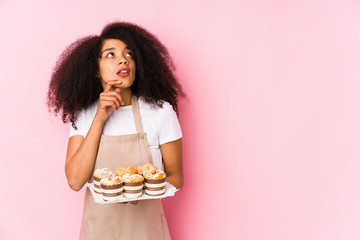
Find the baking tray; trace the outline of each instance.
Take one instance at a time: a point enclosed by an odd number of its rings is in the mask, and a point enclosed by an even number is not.
[[[89,188],[96,203],[103,204],[107,204],[123,202],[136,201],[140,200],[155,199],[159,199],[174,196],[175,192],[179,191],[174,186],[167,182],[165,184],[165,193],[161,195],[157,196],[151,196],[146,194],[144,189],[143,188],[143,193],[141,197],[135,197],[131,198],[125,197],[121,197],[115,200],[104,201],[103,199],[103,195],[99,194],[94,191],[94,184],[92,183],[86,183],[86,186]]]

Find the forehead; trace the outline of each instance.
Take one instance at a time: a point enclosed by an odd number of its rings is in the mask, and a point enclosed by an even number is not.
[[[120,40],[116,39],[107,39],[103,41],[102,48],[101,50],[104,51],[106,49],[112,48],[119,49],[123,49],[127,48],[127,44],[124,42]]]

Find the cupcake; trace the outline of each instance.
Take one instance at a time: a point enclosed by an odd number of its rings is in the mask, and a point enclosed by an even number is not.
[[[156,169],[157,169],[156,166],[151,163],[146,163],[145,165],[139,166],[137,168],[139,174],[143,174],[145,172],[149,170]]]
[[[97,169],[95,170],[93,175],[94,181],[94,191],[99,194],[103,193],[100,185],[100,180],[105,177],[113,176],[114,174],[110,169],[106,168],[101,168],[103,169]]]
[[[165,187],[166,175],[162,170],[158,170],[155,169],[151,170],[150,170],[143,173],[145,181],[145,193],[148,195],[153,196],[157,196],[161,195],[165,193]]]
[[[106,177],[102,178],[100,182],[102,190],[103,200],[106,201],[115,200],[123,196],[123,191],[124,187],[123,186],[123,182],[124,182],[122,178],[115,176],[109,176],[111,177]]]
[[[138,197],[142,196],[142,192],[144,179],[141,175],[137,174],[129,175],[131,174],[125,174],[124,177],[124,196],[128,198]]]
[[[124,167],[121,167],[117,168],[115,172],[116,176],[122,177],[126,174],[130,175],[137,174],[138,174],[138,172],[136,168],[134,167],[122,168]]]

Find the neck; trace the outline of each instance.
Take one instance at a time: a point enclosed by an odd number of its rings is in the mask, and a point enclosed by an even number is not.
[[[129,88],[127,88],[121,89],[121,90],[120,94],[124,102],[124,105],[122,106],[126,106],[131,105],[132,93],[130,86]]]

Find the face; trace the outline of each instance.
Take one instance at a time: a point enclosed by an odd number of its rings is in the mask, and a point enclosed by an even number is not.
[[[110,81],[115,80],[119,80],[123,81],[119,84],[113,85],[114,87],[125,88],[129,88],[133,83],[135,79],[135,75],[136,65],[134,61],[133,56],[132,50],[128,48],[126,44],[120,40],[116,39],[108,39],[104,40],[102,48],[100,57],[98,61],[99,67],[99,71],[103,88],[105,89],[106,84]]]

